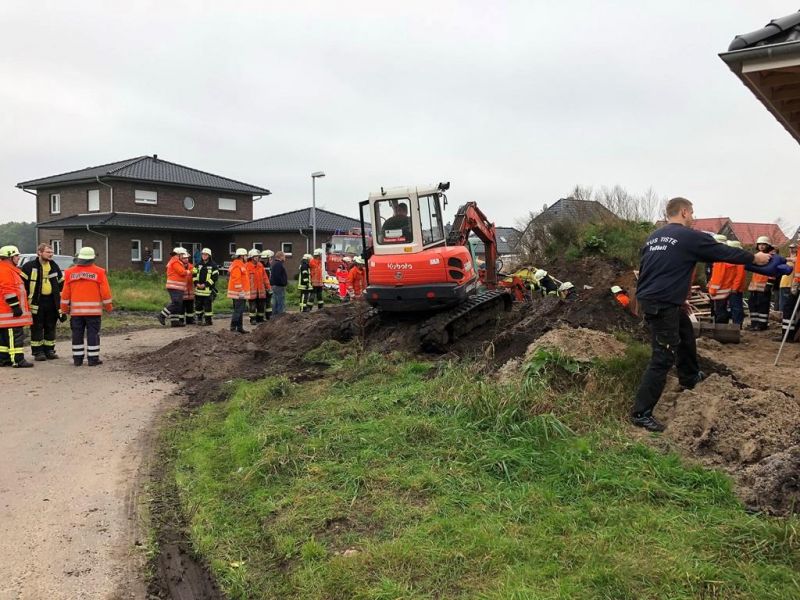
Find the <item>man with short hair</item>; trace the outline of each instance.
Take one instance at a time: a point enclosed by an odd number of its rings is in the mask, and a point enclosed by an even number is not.
[[[12,366],[18,368],[28,368],[34,366],[24,358],[24,327],[32,324],[32,318],[24,283],[18,265],[20,258],[20,254],[17,246],[9,245],[0,248],[0,366]]]
[[[641,249],[637,300],[651,333],[652,357],[639,385],[631,415],[631,422],[636,426],[655,432],[664,430],[664,425],[653,416],[653,411],[665,387],[667,374],[673,365],[677,364],[679,382],[685,389],[691,389],[704,378],[698,363],[693,327],[686,310],[686,301],[697,262],[726,262],[734,264],[766,265],[771,257],[762,251],[755,254],[719,243],[708,234],[691,229],[693,221],[693,205],[688,199],[678,197],[670,199],[666,208],[667,224],[652,233]]]
[[[393,210],[393,215],[384,222],[381,229],[381,234],[384,241],[388,239],[396,239],[399,241],[411,241],[412,237],[411,221],[408,215],[408,206],[404,203],[398,203]],[[398,236],[394,232],[398,232],[402,235]]]
[[[56,324],[58,320],[65,321],[67,316],[60,312],[60,291],[63,284],[63,274],[57,263],[52,260],[53,250],[48,244],[42,243],[37,248],[37,259],[29,261],[22,266],[21,275],[24,280],[33,321],[30,329],[31,341],[31,350],[35,361],[52,360],[58,358],[55,348]]]
[[[195,291],[195,318],[198,325],[209,326],[213,325],[213,302],[217,294],[216,284],[219,277],[219,268],[212,258],[212,251],[208,248],[203,248],[201,254],[201,261],[194,266],[193,271],[193,279]]]
[[[270,283],[272,287],[273,295],[273,314],[277,316],[285,313],[285,295],[288,278],[284,263],[285,259],[285,254],[282,250],[275,253],[274,258],[271,264]]]

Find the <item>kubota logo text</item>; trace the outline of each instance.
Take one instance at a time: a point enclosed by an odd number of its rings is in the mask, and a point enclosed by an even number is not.
[[[413,265],[409,263],[387,263],[387,268],[395,270],[409,270],[413,269]]]

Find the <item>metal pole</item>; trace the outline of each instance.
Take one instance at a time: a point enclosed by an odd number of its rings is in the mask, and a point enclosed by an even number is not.
[[[800,298],[795,298],[795,305],[785,333],[774,362],[774,366],[777,366],[778,362],[784,346],[788,338],[790,331],[792,331],[796,316],[798,308],[800,305]]]
[[[315,197],[315,183],[316,177],[312,176],[312,210],[311,214],[312,228],[312,252],[316,247],[316,230]]]

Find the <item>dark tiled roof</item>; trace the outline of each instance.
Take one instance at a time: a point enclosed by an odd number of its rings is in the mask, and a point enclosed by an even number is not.
[[[180,186],[259,195],[270,195],[269,190],[174,163],[152,156],[141,156],[135,158],[19,183],[16,187],[35,189],[64,183],[90,180],[100,177],[106,179],[120,179],[170,184]]]
[[[51,221],[38,223],[36,228],[55,229],[70,229],[83,228],[87,226],[103,229],[139,229],[189,231],[221,231],[232,224],[241,222],[224,219],[200,218],[124,213],[106,213],[102,214],[77,215]]]
[[[293,231],[300,229],[307,230],[311,228],[311,207],[262,218],[228,227],[227,231],[244,232]],[[318,231],[334,233],[339,232],[346,232],[351,229],[359,227],[361,221],[322,209],[316,208],[316,227]]]
[[[534,220],[539,222],[550,221],[572,221],[580,223],[587,223],[599,221],[614,220],[619,219],[616,215],[600,203],[592,200],[583,200],[572,198],[562,198],[538,215]]]
[[[780,18],[771,20],[765,27],[749,33],[737,35],[730,44],[728,50],[735,51],[762,46],[767,46],[791,42],[800,42],[800,11]]]
[[[504,255],[516,253],[516,247],[520,234],[515,228],[509,227],[496,227],[496,231],[497,251],[498,255]],[[475,244],[475,251],[478,253],[485,253],[485,244],[478,239]]]

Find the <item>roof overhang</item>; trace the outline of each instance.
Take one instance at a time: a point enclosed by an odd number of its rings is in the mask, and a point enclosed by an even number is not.
[[[753,93],[794,138],[800,143],[800,42],[793,41],[785,43],[761,46],[723,53],[719,55],[732,71]]]
[[[142,186],[161,186],[188,189],[195,189],[214,192],[222,194],[229,194],[246,195],[259,198],[264,196],[271,195],[271,190],[254,188],[256,189],[245,191],[240,191],[234,190],[164,181],[138,179],[105,175],[99,176],[101,181],[112,183],[116,181],[119,182],[138,184]],[[18,183],[15,187],[22,189],[27,189],[42,190],[50,188],[58,188],[73,185],[77,185],[97,183],[97,177],[85,178],[42,184],[37,184],[37,180]]]

